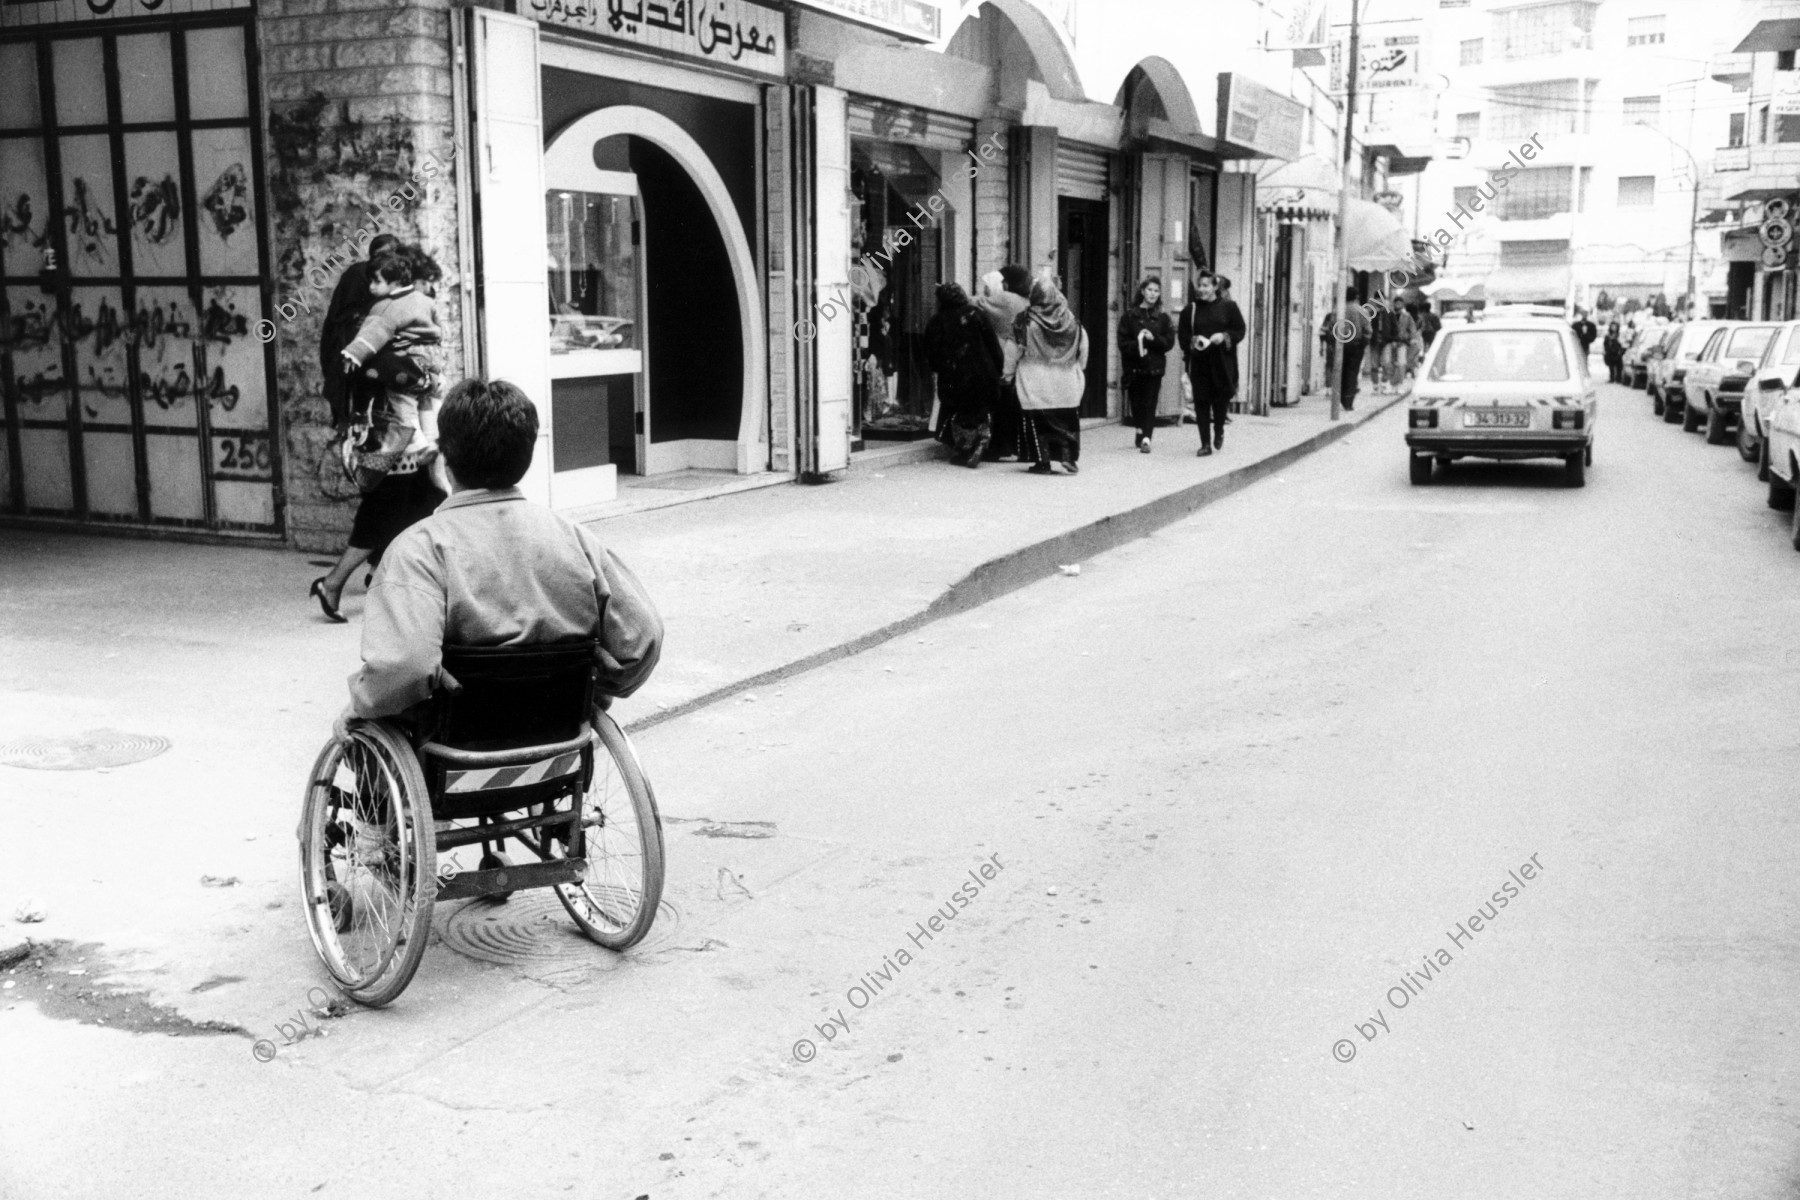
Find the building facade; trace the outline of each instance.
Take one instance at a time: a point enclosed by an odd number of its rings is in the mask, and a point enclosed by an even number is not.
[[[926,435],[936,398],[920,339],[942,281],[967,287],[1008,262],[1057,273],[1092,346],[1084,418],[1123,416],[1114,327],[1139,278],[1159,278],[1171,309],[1186,304],[1198,269],[1224,270],[1253,328],[1241,354],[1247,404],[1310,363],[1323,286],[1314,265],[1330,226],[1297,235],[1258,204],[1258,171],[1321,142],[1337,120],[1331,96],[1266,44],[1267,5],[1221,3],[1214,39],[1170,38],[1186,18],[1182,5],[1149,0],[1124,12],[1062,0],[997,0],[958,6],[914,0],[718,0],[710,4],[366,3],[356,0],[39,0],[0,10],[0,518],[336,549],[355,508],[321,392],[320,327],[337,277],[383,231],[422,245],[443,268],[435,289],[443,374],[512,378],[538,403],[542,433],[527,492],[578,518],[613,499],[621,477],[703,472],[825,477],[873,442]],[[1180,379],[1170,374],[1162,411],[1180,412]]]
[[[1436,24],[1444,64],[1437,135],[1458,150],[1432,164],[1422,178],[1423,208],[1435,225],[1448,220],[1456,241],[1435,298],[1447,302],[1535,302],[1585,307],[1662,296],[1673,306],[1687,289],[1691,246],[1697,283],[1706,284],[1718,263],[1718,237],[1703,227],[1696,235],[1697,191],[1712,150],[1725,137],[1732,92],[1701,69],[1717,23],[1707,6],[1654,0],[1557,0],[1545,4],[1505,0],[1444,12]],[[1509,165],[1507,188],[1495,189],[1489,176]],[[1519,147],[1535,147],[1528,161]]]

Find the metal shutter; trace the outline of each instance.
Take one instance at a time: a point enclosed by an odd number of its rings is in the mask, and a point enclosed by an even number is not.
[[[1056,195],[1089,200],[1103,200],[1107,198],[1109,156],[1105,151],[1066,141],[1058,141],[1056,163]]]
[[[851,137],[886,142],[897,142],[937,151],[961,152],[967,149],[975,138],[975,122],[971,119],[910,107],[852,98],[848,106],[848,126]]]

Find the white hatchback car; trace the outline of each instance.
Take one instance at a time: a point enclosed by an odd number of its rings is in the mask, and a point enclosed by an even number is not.
[[[1529,317],[1489,319],[1475,326],[1443,328],[1419,370],[1409,402],[1407,441],[1411,483],[1429,483],[1434,460],[1447,468],[1456,458],[1473,457],[1506,460],[1557,458],[1564,462],[1570,486],[1583,486],[1592,455],[1598,392],[1573,329],[1560,321]]]
[[[1782,403],[1788,390],[1796,386],[1800,370],[1800,320],[1783,323],[1766,346],[1756,372],[1744,394],[1742,410],[1738,424],[1737,447],[1745,461],[1759,463],[1759,479],[1767,479],[1767,430],[1774,411]]]

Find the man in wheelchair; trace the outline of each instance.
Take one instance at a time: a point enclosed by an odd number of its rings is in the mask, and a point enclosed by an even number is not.
[[[627,697],[641,686],[658,663],[663,631],[659,615],[638,579],[587,529],[527,500],[516,486],[531,463],[538,433],[536,409],[518,387],[504,381],[465,380],[452,387],[439,412],[439,447],[453,491],[432,516],[401,533],[384,556],[369,594],[362,643],[363,666],[350,680],[351,703],[344,716],[367,719],[401,715],[430,700],[440,683],[443,646],[512,646],[594,638],[597,693],[604,697]]]
[[[315,948],[341,988],[363,1004],[386,1005],[408,985],[428,940],[433,904],[441,900],[506,897],[519,888],[551,887],[582,932],[607,949],[624,950],[643,938],[657,912],[662,884],[662,837],[653,793],[626,735],[605,711],[608,698],[627,696],[641,686],[659,662],[663,623],[638,579],[588,530],[526,500],[517,487],[532,461],[539,426],[532,402],[509,382],[469,380],[452,387],[439,412],[439,448],[452,493],[431,516],[398,535],[384,555],[368,595],[360,668],[349,680],[350,699],[309,778],[299,833],[304,905]],[[475,870],[455,870],[440,852],[479,845],[484,852]],[[511,840],[537,860],[514,864],[501,851]]]

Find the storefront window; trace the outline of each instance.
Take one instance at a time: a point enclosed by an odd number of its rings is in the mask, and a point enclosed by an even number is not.
[[[589,192],[553,191],[547,195],[551,353],[557,355],[593,350],[639,349],[638,257],[636,243],[637,197]]]

